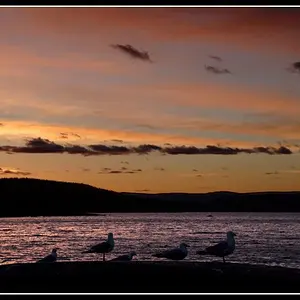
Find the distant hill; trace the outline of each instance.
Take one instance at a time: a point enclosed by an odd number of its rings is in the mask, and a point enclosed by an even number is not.
[[[108,190],[96,188],[90,185],[46,180],[23,178],[4,178],[0,180],[0,192],[1,202],[0,217],[43,216],[76,215],[82,215],[90,213],[119,212],[199,212],[203,211],[210,212],[218,211],[271,212],[300,212],[300,192],[269,192],[247,193],[217,192],[197,194],[179,193],[148,194],[136,193],[120,193]]]

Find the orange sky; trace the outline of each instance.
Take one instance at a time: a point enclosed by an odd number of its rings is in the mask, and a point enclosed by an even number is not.
[[[300,12],[299,8],[0,8],[0,99],[2,108],[0,114],[0,177],[29,177],[80,182],[118,191],[177,192],[206,192],[219,190],[244,191],[283,190],[300,190],[300,62]]]

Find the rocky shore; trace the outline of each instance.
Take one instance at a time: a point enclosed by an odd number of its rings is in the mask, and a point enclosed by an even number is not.
[[[149,262],[143,261],[121,262],[100,262],[62,262],[39,264],[34,263],[2,265],[0,269],[0,293],[7,293],[133,293],[218,293],[223,292],[244,293],[267,292],[271,293],[290,292],[300,292],[300,269],[296,269],[242,264],[222,263],[174,262]]]

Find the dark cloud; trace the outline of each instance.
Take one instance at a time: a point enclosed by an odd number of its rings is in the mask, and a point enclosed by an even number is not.
[[[205,66],[206,71],[216,74],[231,74],[231,73],[228,69],[224,68],[220,68],[209,65],[205,65],[204,68]]]
[[[68,153],[69,154],[80,154],[86,156],[93,155],[97,154],[95,152],[88,149],[82,146],[78,145],[68,145],[64,147],[64,152]]]
[[[111,45],[111,47],[119,50],[127,54],[133,58],[138,59],[144,60],[145,61],[152,62],[152,60],[150,58],[149,53],[145,51],[141,51],[134,47],[128,44],[126,45],[118,44],[114,44],[116,45]]]
[[[134,151],[139,154],[147,154],[153,151],[159,151],[163,149],[159,146],[148,144],[142,144],[144,145],[140,145],[136,147],[134,147]]]
[[[7,146],[9,145],[0,146],[0,151],[8,153],[56,153],[79,154],[86,156],[95,155],[118,155],[141,154],[148,154],[157,151],[164,155],[202,155],[206,154],[221,155],[235,155],[241,153],[251,154],[258,153],[262,153],[272,155],[288,155],[293,153],[287,146],[273,147],[265,147],[243,148],[222,147],[220,146],[208,145],[203,148],[198,148],[194,146],[171,146],[165,147],[149,144],[145,144],[133,147],[119,146],[114,145],[110,146],[99,144],[85,146],[68,144],[64,145],[58,144],[47,139],[39,138],[28,139],[25,146]],[[127,162],[122,160],[121,164],[130,164]]]
[[[127,161],[122,161],[119,163],[129,165],[129,162]]]
[[[128,148],[124,146],[109,146],[101,144],[97,144],[99,145],[89,145],[88,147],[92,149],[97,154],[104,154],[115,155],[119,155],[130,154],[131,150]]]
[[[286,147],[282,146],[278,148],[272,147],[258,147],[246,149],[240,148],[223,147],[217,146],[209,145],[204,148],[198,148],[194,146],[181,146],[167,147],[162,149],[163,152],[172,155],[186,154],[187,155],[205,154],[224,155],[235,155],[241,153],[245,153],[249,154],[256,153],[263,153],[272,155],[277,154],[292,154],[292,151]]]
[[[196,169],[191,170],[194,172],[198,172],[198,170]]]
[[[196,177],[202,177],[202,174],[197,174]]]
[[[134,169],[131,171],[136,172],[142,172],[142,169]]]
[[[273,172],[266,172],[265,175],[277,175],[280,173],[277,171]]]
[[[221,170],[226,171],[229,169],[226,167],[222,167]]]
[[[0,127],[4,126],[4,124],[2,123],[0,123]]]
[[[300,61],[296,62],[294,62],[288,69],[292,72],[296,73],[300,73]]]
[[[222,58],[218,56],[210,55],[209,56],[210,58],[216,61],[221,62],[222,60]]]
[[[26,146],[24,147],[12,147],[11,151],[13,152],[26,153],[63,153],[64,151],[64,147],[53,142],[47,139],[43,139],[39,137],[40,138],[35,138],[27,140],[26,142]]]
[[[82,168],[82,171],[85,172],[89,172],[91,170],[88,168]]]
[[[125,167],[122,167],[121,170],[124,170],[122,171],[127,170],[129,169]]]
[[[147,189],[144,189],[140,190],[135,190],[135,192],[149,192],[151,190]]]
[[[0,175],[14,175],[19,176],[17,175],[26,176],[31,175],[32,173],[24,171],[18,170],[20,169],[16,169],[2,168],[0,166]]]

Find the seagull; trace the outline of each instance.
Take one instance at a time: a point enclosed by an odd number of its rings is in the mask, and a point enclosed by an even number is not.
[[[38,261],[36,262],[38,263],[51,262],[55,262],[57,259],[57,248],[56,248],[52,249],[52,250],[51,254],[50,254]]]
[[[130,261],[134,258],[132,257],[137,255],[135,251],[133,251],[128,254],[122,255],[110,260],[111,261]]]
[[[181,243],[179,247],[180,248],[176,248],[169,250],[168,250],[151,255],[158,258],[165,258],[173,260],[182,260],[187,256],[188,252],[187,247],[189,247],[190,246],[184,243]]]
[[[105,253],[107,253],[111,252],[114,248],[114,244],[113,233],[108,233],[108,236],[107,240],[101,243],[97,244],[93,246],[88,250],[81,253],[102,253],[103,255],[103,261],[105,261]]]
[[[227,233],[227,239],[226,241],[222,241],[219,243],[215,245],[207,247],[204,251],[197,251],[196,254],[203,255],[212,255],[223,258],[223,262],[225,263],[225,256],[227,256],[233,253],[235,249],[235,241],[234,236],[236,236],[235,232],[229,231]]]

